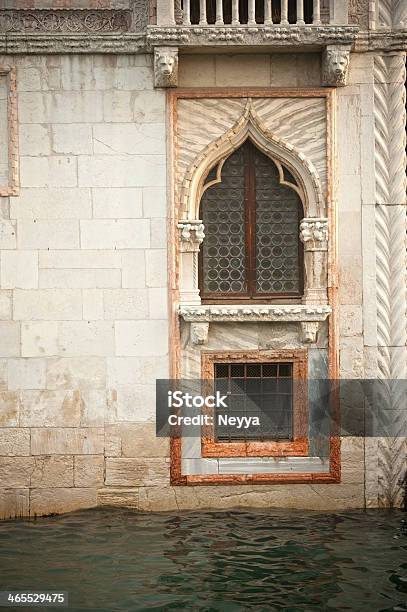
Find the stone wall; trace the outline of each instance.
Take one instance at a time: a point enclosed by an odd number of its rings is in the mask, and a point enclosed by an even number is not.
[[[97,489],[102,486],[129,485],[169,478],[167,461],[154,459],[168,452],[154,438],[154,378],[167,376],[166,243],[166,217],[165,92],[153,89],[151,56],[63,56],[4,58],[0,62],[17,66],[21,195],[1,200],[0,241],[0,515],[39,514],[97,504]],[[136,469],[132,457],[138,457]]]

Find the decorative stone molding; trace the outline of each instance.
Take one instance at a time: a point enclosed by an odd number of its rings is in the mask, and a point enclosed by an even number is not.
[[[302,332],[303,341],[306,343],[316,343],[320,323],[312,321],[306,321],[300,323]]]
[[[171,47],[156,47],[154,50],[154,75],[155,87],[164,87],[162,88],[175,87],[178,85],[178,49]]]
[[[208,338],[209,328],[209,322],[199,322],[197,323],[192,323],[191,326],[191,331],[190,329],[192,343],[196,345],[202,345],[206,344]]]
[[[147,43],[153,47],[157,45],[196,46],[223,46],[233,44],[244,46],[266,46],[272,44],[279,47],[297,45],[308,46],[338,44],[351,45],[354,41],[358,32],[358,27],[350,26],[323,25],[319,26],[308,25],[302,26],[293,25],[288,27],[279,25],[267,26],[258,24],[254,26],[231,26],[227,27],[211,26],[186,26],[166,27],[148,26],[147,31]]]
[[[188,221],[182,221],[178,223],[180,243],[180,248],[181,252],[198,252],[201,244],[205,236],[204,231],[204,224],[199,220],[192,220]]]
[[[0,10],[0,31],[6,33],[60,33],[76,33],[129,32],[132,21],[132,12],[127,10],[93,9],[65,9],[12,9]]]
[[[350,60],[350,47],[337,46],[333,45],[329,45],[324,51],[323,55],[322,70],[322,82],[324,86],[342,87],[347,85],[347,79]]]
[[[300,224],[300,238],[303,243],[306,250],[321,250],[326,251],[328,247],[328,218],[304,218]]]
[[[191,306],[181,304],[179,308],[179,314],[181,318],[188,322],[200,322],[204,321],[209,322],[324,322],[332,311],[331,307],[327,305],[316,306],[306,305],[236,305],[232,306],[226,305],[211,305]]]

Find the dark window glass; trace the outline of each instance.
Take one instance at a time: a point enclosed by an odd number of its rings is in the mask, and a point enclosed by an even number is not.
[[[201,217],[205,226],[205,237],[200,254],[200,287],[202,299],[224,299],[261,300],[267,297],[289,296],[300,297],[303,289],[302,268],[302,245],[299,240],[299,224],[303,215],[301,200],[295,189],[280,184],[279,172],[273,161],[259,150],[248,140],[226,160],[222,168],[221,182],[208,188],[203,195],[201,203]],[[294,181],[292,175],[288,173],[290,181]]]
[[[249,363],[233,364],[217,363],[215,367],[215,388],[228,396],[228,410],[219,409],[215,419],[215,438],[218,442],[246,440],[266,441],[271,440],[293,440],[293,363]],[[260,426],[241,429],[219,422],[218,415],[226,415],[240,417],[259,417]]]

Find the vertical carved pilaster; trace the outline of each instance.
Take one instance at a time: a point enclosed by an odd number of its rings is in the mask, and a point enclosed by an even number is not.
[[[374,64],[374,102],[376,203],[375,210],[376,244],[377,326],[377,342],[378,378],[382,379],[387,390],[379,418],[380,430],[386,432],[386,424],[389,414],[395,415],[403,400],[401,385],[396,382],[407,377],[406,326],[407,304],[406,210],[405,97],[405,54],[389,54],[376,57]],[[379,438],[377,459],[378,503],[382,506],[401,505],[402,491],[401,480],[404,476],[406,468],[406,439],[396,435],[398,426],[402,432],[403,422],[393,422],[391,435]],[[383,1],[380,6],[382,19],[387,18],[384,9],[389,7]]]
[[[301,221],[300,228],[300,238],[304,245],[305,288],[304,293],[304,302],[311,304],[327,304],[327,261],[328,239],[328,219],[324,218],[305,218]]]
[[[182,221],[178,223],[181,256],[180,269],[180,299],[182,303],[189,304],[200,304],[200,298],[198,284],[198,259],[199,249],[204,237],[204,226],[200,220],[193,220],[189,221]]]

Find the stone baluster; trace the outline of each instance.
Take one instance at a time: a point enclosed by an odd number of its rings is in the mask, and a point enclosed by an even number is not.
[[[304,3],[303,5],[304,0],[297,0],[297,25],[305,25],[304,16]]]
[[[264,10],[265,22],[264,20],[265,25],[271,25],[273,24],[272,15],[272,4],[271,0],[265,0],[264,3]]]
[[[223,0],[216,0],[216,18],[215,25],[224,25],[223,16]]]
[[[238,25],[240,24],[239,17],[239,0],[232,0],[232,18],[231,25]]]
[[[320,13],[320,0],[313,0],[313,25],[319,25],[321,24]]]
[[[288,19],[288,0],[281,0],[281,25],[287,25],[289,24]]]
[[[190,0],[184,0],[183,3],[183,25],[191,25],[190,16]]]
[[[175,26],[175,4],[174,0],[157,0],[157,25],[166,27],[171,26]]]
[[[206,0],[200,0],[200,16],[199,25],[207,25],[207,21],[206,4]]]
[[[300,228],[300,238],[304,245],[305,286],[304,291],[304,303],[309,304],[327,304],[327,285],[328,279],[327,262],[328,240],[328,220],[325,218],[305,218],[301,221]]]
[[[255,0],[248,0],[248,25],[256,25],[255,12]]]

